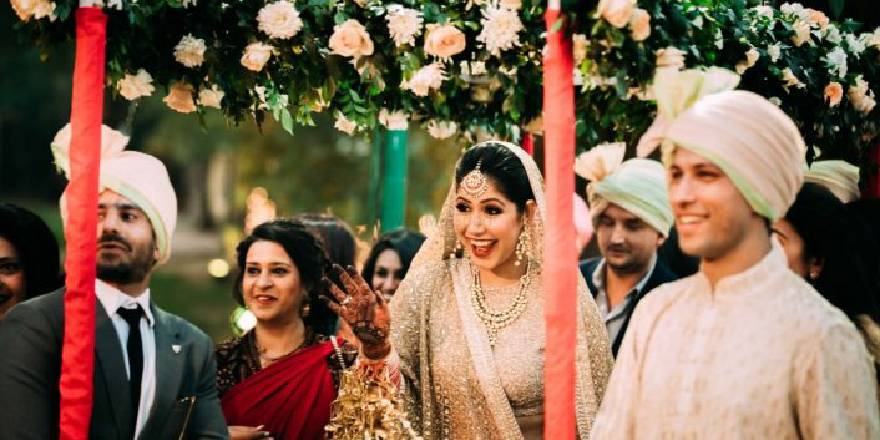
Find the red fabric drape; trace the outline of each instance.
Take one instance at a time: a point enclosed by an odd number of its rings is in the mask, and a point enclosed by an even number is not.
[[[221,400],[224,415],[229,426],[262,426],[277,439],[319,440],[323,438],[325,425],[329,422],[331,406],[337,394],[328,364],[328,357],[335,351],[330,341],[304,349],[305,350],[283,359],[256,373],[228,391]],[[334,354],[333,362],[337,361]]]
[[[545,381],[545,438],[557,440],[575,439],[575,354],[571,343],[576,340],[577,318],[577,257],[575,247],[576,235],[574,229],[572,207],[574,188],[573,166],[575,147],[574,91],[572,79],[573,65],[571,43],[563,27],[554,31],[554,24],[561,18],[558,10],[548,9],[545,16],[547,28],[547,49],[543,64],[544,110],[547,216],[544,257],[543,280],[546,294],[545,313],[546,324]]]
[[[80,8],[75,12],[76,28],[76,49],[71,108],[70,182],[66,190],[66,222],[65,229],[66,251],[65,266],[66,276],[64,345],[62,351],[60,386],[60,439],[82,440],[88,437],[92,406],[93,363],[94,359],[97,204],[98,195],[104,76],[105,72],[106,15],[98,8]]]
[[[530,155],[534,156],[534,136],[531,132],[526,132],[523,137],[522,146],[523,150],[524,150]]]

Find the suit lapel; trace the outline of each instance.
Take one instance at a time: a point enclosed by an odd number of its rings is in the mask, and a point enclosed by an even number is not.
[[[168,319],[164,311],[152,304],[151,306],[156,322],[154,329],[156,348],[156,392],[154,402],[150,414],[140,438],[152,438],[148,434],[159,435],[163,427],[163,423],[176,402],[182,378],[183,367],[186,351],[189,347],[183,346],[178,330],[172,321]]]
[[[134,422],[135,415],[131,414],[131,402],[129,382],[126,371],[125,362],[118,335],[112,322],[100,302],[96,300],[96,333],[95,348],[98,362],[97,367],[103,376],[107,388],[105,391],[109,399],[115,421],[119,432],[124,433],[130,432],[130,428]]]

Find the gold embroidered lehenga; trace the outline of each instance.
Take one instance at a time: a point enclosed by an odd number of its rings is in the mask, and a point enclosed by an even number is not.
[[[490,346],[488,332],[473,309],[471,296],[474,271],[467,257],[450,257],[455,241],[452,220],[456,190],[454,179],[440,215],[437,227],[415,258],[408,274],[391,303],[392,323],[392,343],[401,359],[400,366],[408,416],[425,439],[496,439],[501,440],[541,438],[543,427],[543,376],[545,337],[543,309],[544,300],[541,276],[543,236],[542,223],[546,213],[541,176],[532,158],[515,145],[504,143],[518,157],[527,171],[539,213],[527,226],[535,247],[529,266],[528,302],[525,312],[514,322],[500,331],[494,348]],[[578,333],[570,348],[577,353],[576,408],[578,438],[587,439],[609,377],[612,363],[607,334],[592,298],[582,278],[578,285]],[[520,290],[518,285],[511,288],[486,289],[490,308],[497,310],[510,303]]]

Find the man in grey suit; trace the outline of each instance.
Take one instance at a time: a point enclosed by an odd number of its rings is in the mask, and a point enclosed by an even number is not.
[[[127,138],[105,127],[102,138],[101,188],[99,197],[96,302],[95,360],[93,380],[93,403],[89,439],[176,439],[180,438],[227,439],[227,430],[217,395],[212,340],[200,330],[186,321],[157,307],[151,300],[149,285],[152,269],[168,260],[176,217],[176,197],[164,165],[153,156],[112,147],[115,140],[124,147]],[[64,290],[60,290],[19,304],[8,313],[0,329],[0,439],[56,439],[59,434],[59,381],[64,322]],[[54,145],[56,161],[67,172],[64,152],[66,145]]]

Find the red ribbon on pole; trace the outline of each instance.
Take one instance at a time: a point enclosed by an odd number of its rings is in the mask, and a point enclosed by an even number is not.
[[[522,144],[522,149],[528,153],[529,155],[534,156],[534,136],[531,132],[526,132],[523,137]]]
[[[88,438],[92,407],[95,325],[96,238],[102,116],[103,110],[103,91],[105,76],[106,16],[100,9],[88,7],[76,10],[76,49],[71,108],[70,176],[66,194],[66,222],[65,229],[66,251],[65,266],[66,276],[64,341],[62,351],[60,386],[60,438],[64,440],[79,440]]]
[[[546,346],[545,357],[545,407],[544,438],[558,440],[574,440],[576,435],[575,404],[575,356],[574,343],[577,339],[577,258],[575,246],[576,238],[573,217],[575,126],[572,45],[563,28],[555,23],[563,19],[558,9],[548,8],[545,17],[547,29],[547,48],[543,65],[544,109],[547,218],[544,255],[543,280],[545,291]]]

